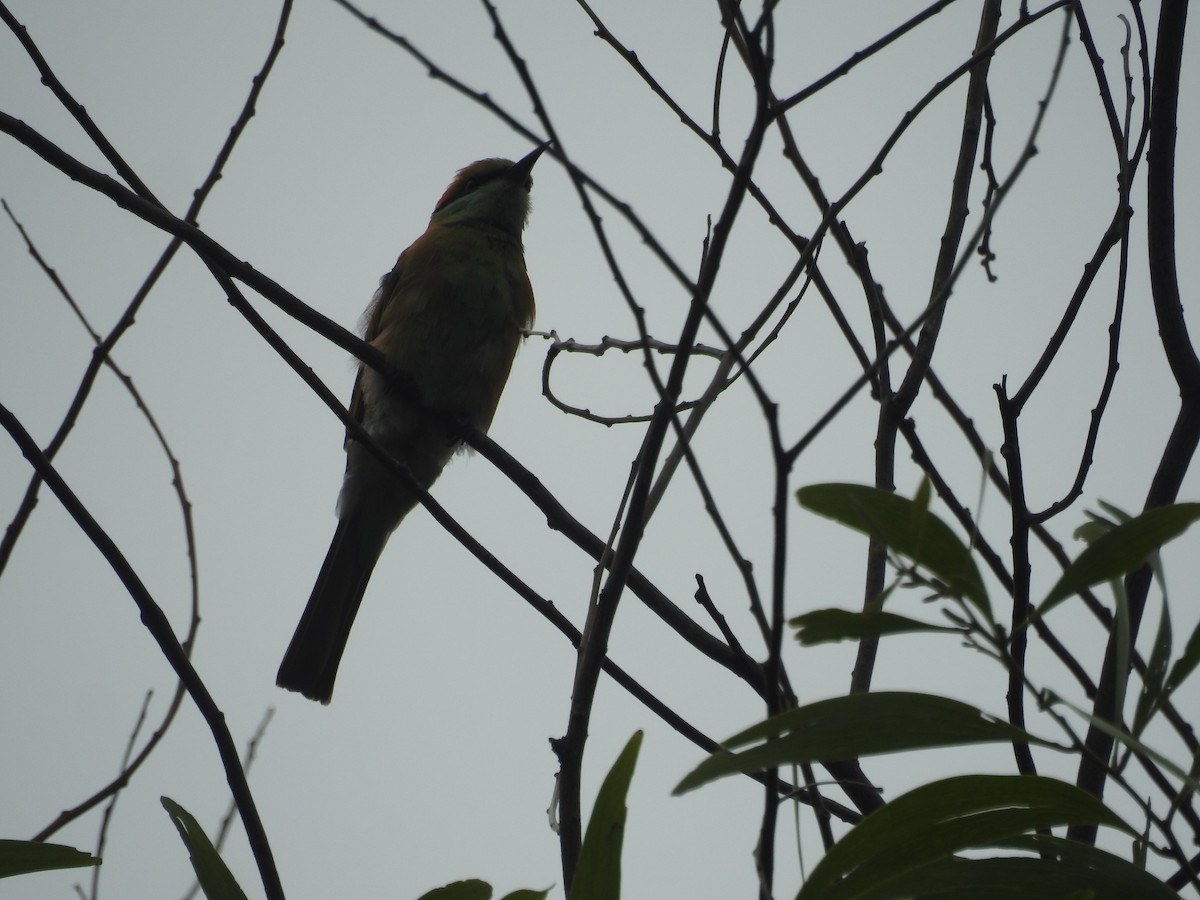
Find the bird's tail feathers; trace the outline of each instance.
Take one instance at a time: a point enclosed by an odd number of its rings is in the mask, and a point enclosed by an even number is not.
[[[371,575],[390,532],[361,513],[351,513],[340,521],[309,600],[278,671],[277,685],[325,704],[330,702],[337,672],[350,632]]]

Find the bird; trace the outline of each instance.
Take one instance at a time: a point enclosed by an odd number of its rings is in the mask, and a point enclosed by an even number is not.
[[[404,251],[381,283],[365,313],[364,340],[382,352],[393,370],[391,377],[360,363],[349,408],[351,414],[385,451],[404,465],[422,487],[429,489],[458,448],[464,426],[486,431],[491,423],[519,345],[534,321],[535,302],[524,259],[522,236],[530,212],[531,169],[548,145],[543,144],[516,162],[497,158],[482,159],[461,169],[437,203],[425,232]],[[309,599],[277,673],[277,685],[326,705],[331,701],[337,671],[370,578],[391,533],[419,501],[361,442],[346,434],[346,467],[337,506],[338,525]]]

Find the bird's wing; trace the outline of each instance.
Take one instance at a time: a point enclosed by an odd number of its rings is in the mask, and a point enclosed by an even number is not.
[[[404,256],[403,253],[391,271],[383,277],[365,316],[366,323],[363,333],[363,340],[371,344],[378,335],[384,310],[392,300],[395,285],[399,276]],[[349,412],[356,422],[362,425],[364,418],[364,404],[362,382],[365,365],[360,360],[350,401]],[[352,438],[348,430],[344,444],[348,445]]]

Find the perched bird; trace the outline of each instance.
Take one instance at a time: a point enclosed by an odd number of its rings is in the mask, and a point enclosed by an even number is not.
[[[431,486],[460,444],[455,423],[486,430],[491,423],[519,343],[534,319],[534,300],[524,261],[522,235],[530,209],[531,170],[545,144],[515,163],[504,159],[483,159],[462,169],[437,204],[425,233],[400,255],[392,271],[383,278],[366,315],[365,340],[384,353],[393,368],[415,388],[422,402],[417,405],[381,373],[360,364],[350,407],[351,413],[386,451],[405,465],[420,485]],[[338,666],[370,577],[389,536],[418,501],[361,443],[346,437],[347,465],[337,507],[338,526],[305,610],[277,673],[277,685],[326,704],[331,698]]]

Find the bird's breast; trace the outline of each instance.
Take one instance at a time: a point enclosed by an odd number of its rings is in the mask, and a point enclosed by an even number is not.
[[[533,323],[534,301],[519,242],[495,229],[459,225],[431,228],[401,256],[394,274],[386,279],[377,300],[376,333],[367,337],[400,369],[412,375],[427,403],[466,416],[486,429],[507,378],[523,330]]]

